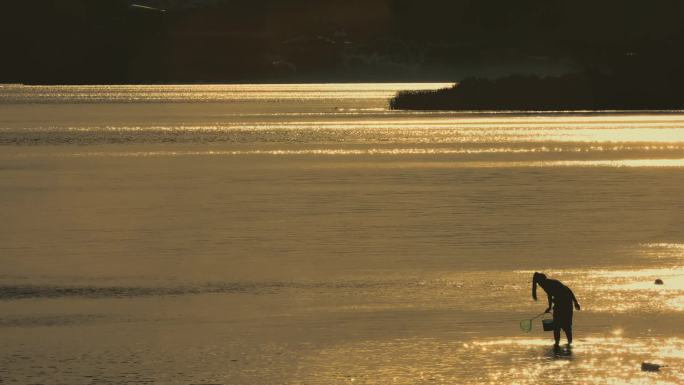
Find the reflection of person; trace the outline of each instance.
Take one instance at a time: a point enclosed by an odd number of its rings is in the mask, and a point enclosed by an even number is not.
[[[536,290],[537,284],[542,287],[547,294],[548,298],[548,304],[547,313],[551,311],[553,304],[553,314],[555,347],[559,347],[560,337],[560,330],[563,329],[567,338],[568,344],[572,344],[572,332],[573,302],[575,309],[580,310],[580,306],[572,291],[558,280],[549,279],[542,273],[535,272],[533,276],[532,287],[532,296],[534,300],[537,300]]]

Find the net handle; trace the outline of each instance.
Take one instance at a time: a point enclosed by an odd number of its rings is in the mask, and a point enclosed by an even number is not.
[[[543,312],[541,313],[530,319],[530,320],[534,320],[544,315],[545,314],[547,314],[547,312]]]

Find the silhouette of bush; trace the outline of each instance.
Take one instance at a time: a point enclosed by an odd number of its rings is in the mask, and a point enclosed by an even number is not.
[[[468,78],[450,88],[433,91],[401,91],[390,103],[391,109],[425,110],[615,110],[684,109],[684,95],[681,91],[681,83],[670,78],[661,78],[654,76],[647,80],[625,75],[608,74],[598,71],[582,71],[554,77],[545,77],[514,75],[496,79]]]

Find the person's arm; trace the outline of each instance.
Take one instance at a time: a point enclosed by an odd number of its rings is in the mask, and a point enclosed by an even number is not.
[[[574,306],[576,310],[580,311],[581,309],[580,305],[577,300],[573,292],[570,290],[571,297],[573,302],[574,302]]]

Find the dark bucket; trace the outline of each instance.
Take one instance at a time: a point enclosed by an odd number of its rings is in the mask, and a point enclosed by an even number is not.
[[[543,319],[542,322],[543,330],[546,331],[550,331],[554,330],[554,323],[553,319]]]

